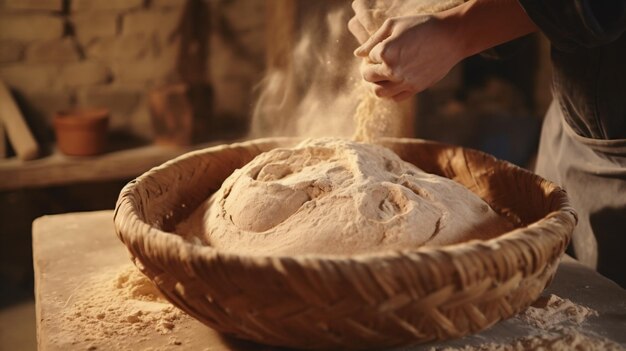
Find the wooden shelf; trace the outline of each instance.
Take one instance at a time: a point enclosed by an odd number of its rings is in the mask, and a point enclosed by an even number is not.
[[[22,161],[16,158],[0,160],[0,191],[63,185],[74,183],[128,179],[133,178],[152,168],[186,152],[219,144],[224,142],[212,142],[188,148],[179,148],[170,146],[154,145],[144,146],[120,151],[116,151],[93,157],[73,157],[64,155],[59,152],[55,152],[50,156],[31,161]]]

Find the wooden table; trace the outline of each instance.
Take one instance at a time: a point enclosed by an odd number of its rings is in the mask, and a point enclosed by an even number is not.
[[[65,321],[58,317],[72,294],[82,281],[108,267],[129,262],[129,257],[124,247],[115,236],[112,221],[113,211],[78,213],[41,217],[33,223],[33,241],[35,276],[38,344],[40,350],[85,350],[90,349],[103,350],[110,349],[112,344],[94,345],[82,343],[70,344],[60,342],[54,336]],[[565,258],[560,266],[554,282],[546,291],[598,311],[599,316],[591,318],[580,327],[612,340],[626,348],[626,291],[612,282],[569,258]],[[183,325],[178,325],[172,335],[162,335],[155,332],[148,337],[138,338],[128,337],[115,341],[130,350],[271,350],[272,348],[236,340],[225,339],[209,328],[192,319],[182,320]],[[428,350],[433,346],[450,346],[479,345],[486,342],[507,342],[526,335],[529,331],[513,319],[499,323],[490,329],[479,334],[443,343],[402,348],[406,351]],[[186,341],[180,345],[171,343],[172,337]]]

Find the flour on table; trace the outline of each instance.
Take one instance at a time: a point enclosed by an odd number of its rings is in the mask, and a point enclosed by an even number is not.
[[[491,350],[499,350],[506,351],[511,350],[518,351],[535,350],[568,351],[572,350],[597,351],[619,351],[624,349],[621,346],[611,341],[598,336],[585,334],[575,328],[570,327],[568,328],[558,328],[550,329],[540,335],[523,337],[517,340],[509,347],[500,345],[500,348],[491,348]]]
[[[497,343],[493,342],[485,343],[477,346],[453,347],[432,347],[429,351],[521,351],[534,350],[567,351],[571,350],[598,351],[604,350],[613,351],[624,350],[622,346],[586,330],[583,324],[588,318],[599,315],[596,311],[553,294],[542,296],[524,311],[511,319],[518,325],[526,326],[528,331],[525,335],[508,342]]]
[[[493,211],[483,200],[463,186],[449,179],[427,173],[401,159],[392,151],[380,146],[339,139],[324,138],[305,141],[291,149],[275,149],[262,154],[227,178],[220,189],[178,230],[189,231],[190,223],[202,224],[195,232],[204,234],[206,243],[222,251],[262,255],[322,254],[355,254],[380,251],[414,249],[424,245],[438,246],[463,242],[474,239],[489,239],[512,229],[512,225]]]
[[[611,341],[596,335],[590,335],[583,333],[578,329],[570,327],[560,327],[543,331],[537,330],[537,334],[527,336],[516,339],[509,343],[487,343],[477,346],[467,346],[458,348],[454,347],[445,347],[441,348],[433,347],[429,351],[568,351],[572,350],[583,351],[620,351],[625,350],[621,346]]]
[[[178,324],[191,318],[165,300],[150,280],[146,277],[132,264],[111,267],[78,286],[67,302],[60,317],[66,321],[61,324],[63,329],[56,335],[58,344],[88,345],[87,349],[93,350],[111,348],[110,340],[124,340],[123,337],[134,336],[138,337],[151,335],[155,331],[160,334],[169,334],[176,330]]]
[[[516,318],[538,328],[545,329],[553,326],[566,324],[571,325],[579,325],[589,317],[597,315],[597,312],[587,307],[576,304],[570,300],[561,298],[552,294],[540,298],[523,312],[519,314]]]

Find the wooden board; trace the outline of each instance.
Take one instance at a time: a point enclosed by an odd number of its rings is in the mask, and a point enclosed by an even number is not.
[[[272,348],[236,340],[223,338],[214,331],[194,320],[185,320],[169,335],[162,335],[156,332],[148,337],[126,337],[101,343],[85,343],[69,344],[61,342],[55,337],[65,320],[57,318],[77,287],[88,278],[112,266],[129,262],[129,257],[124,247],[114,234],[112,217],[113,211],[93,212],[48,216],[37,219],[33,226],[33,243],[35,274],[38,343],[40,350],[86,350],[90,345],[97,346],[97,350],[111,349],[111,345],[124,345],[122,349],[137,350],[209,350],[213,351],[230,350],[272,350]],[[546,291],[599,311],[599,316],[591,318],[580,327],[626,346],[626,291],[570,258],[562,262],[552,286]],[[480,345],[486,342],[505,343],[528,334],[528,327],[512,319],[500,323],[490,329],[479,334],[443,343],[425,345],[396,349],[406,351],[429,350],[433,347]],[[171,337],[186,341],[180,345],[171,345]]]
[[[107,153],[102,155],[90,157],[77,157],[67,156],[57,152],[45,158],[29,161],[24,161],[17,159],[4,160],[0,162],[0,191],[24,188],[33,188],[69,184],[81,182],[92,182],[129,179],[136,177],[150,169],[182,154],[196,149],[203,148],[219,144],[224,142],[212,142],[187,148],[158,145],[152,145]]]
[[[13,97],[7,86],[0,80],[0,119],[4,124],[8,138],[18,157],[23,160],[31,160],[37,157],[39,152],[39,147],[33,135]]]
[[[0,160],[6,158],[7,156],[7,152],[6,137],[4,123],[1,118],[0,120]]]

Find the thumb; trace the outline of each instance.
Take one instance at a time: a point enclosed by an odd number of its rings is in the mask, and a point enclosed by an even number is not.
[[[378,44],[391,35],[393,28],[392,22],[388,18],[383,24],[369,39],[354,51],[354,55],[358,57],[368,57],[371,50]]]

